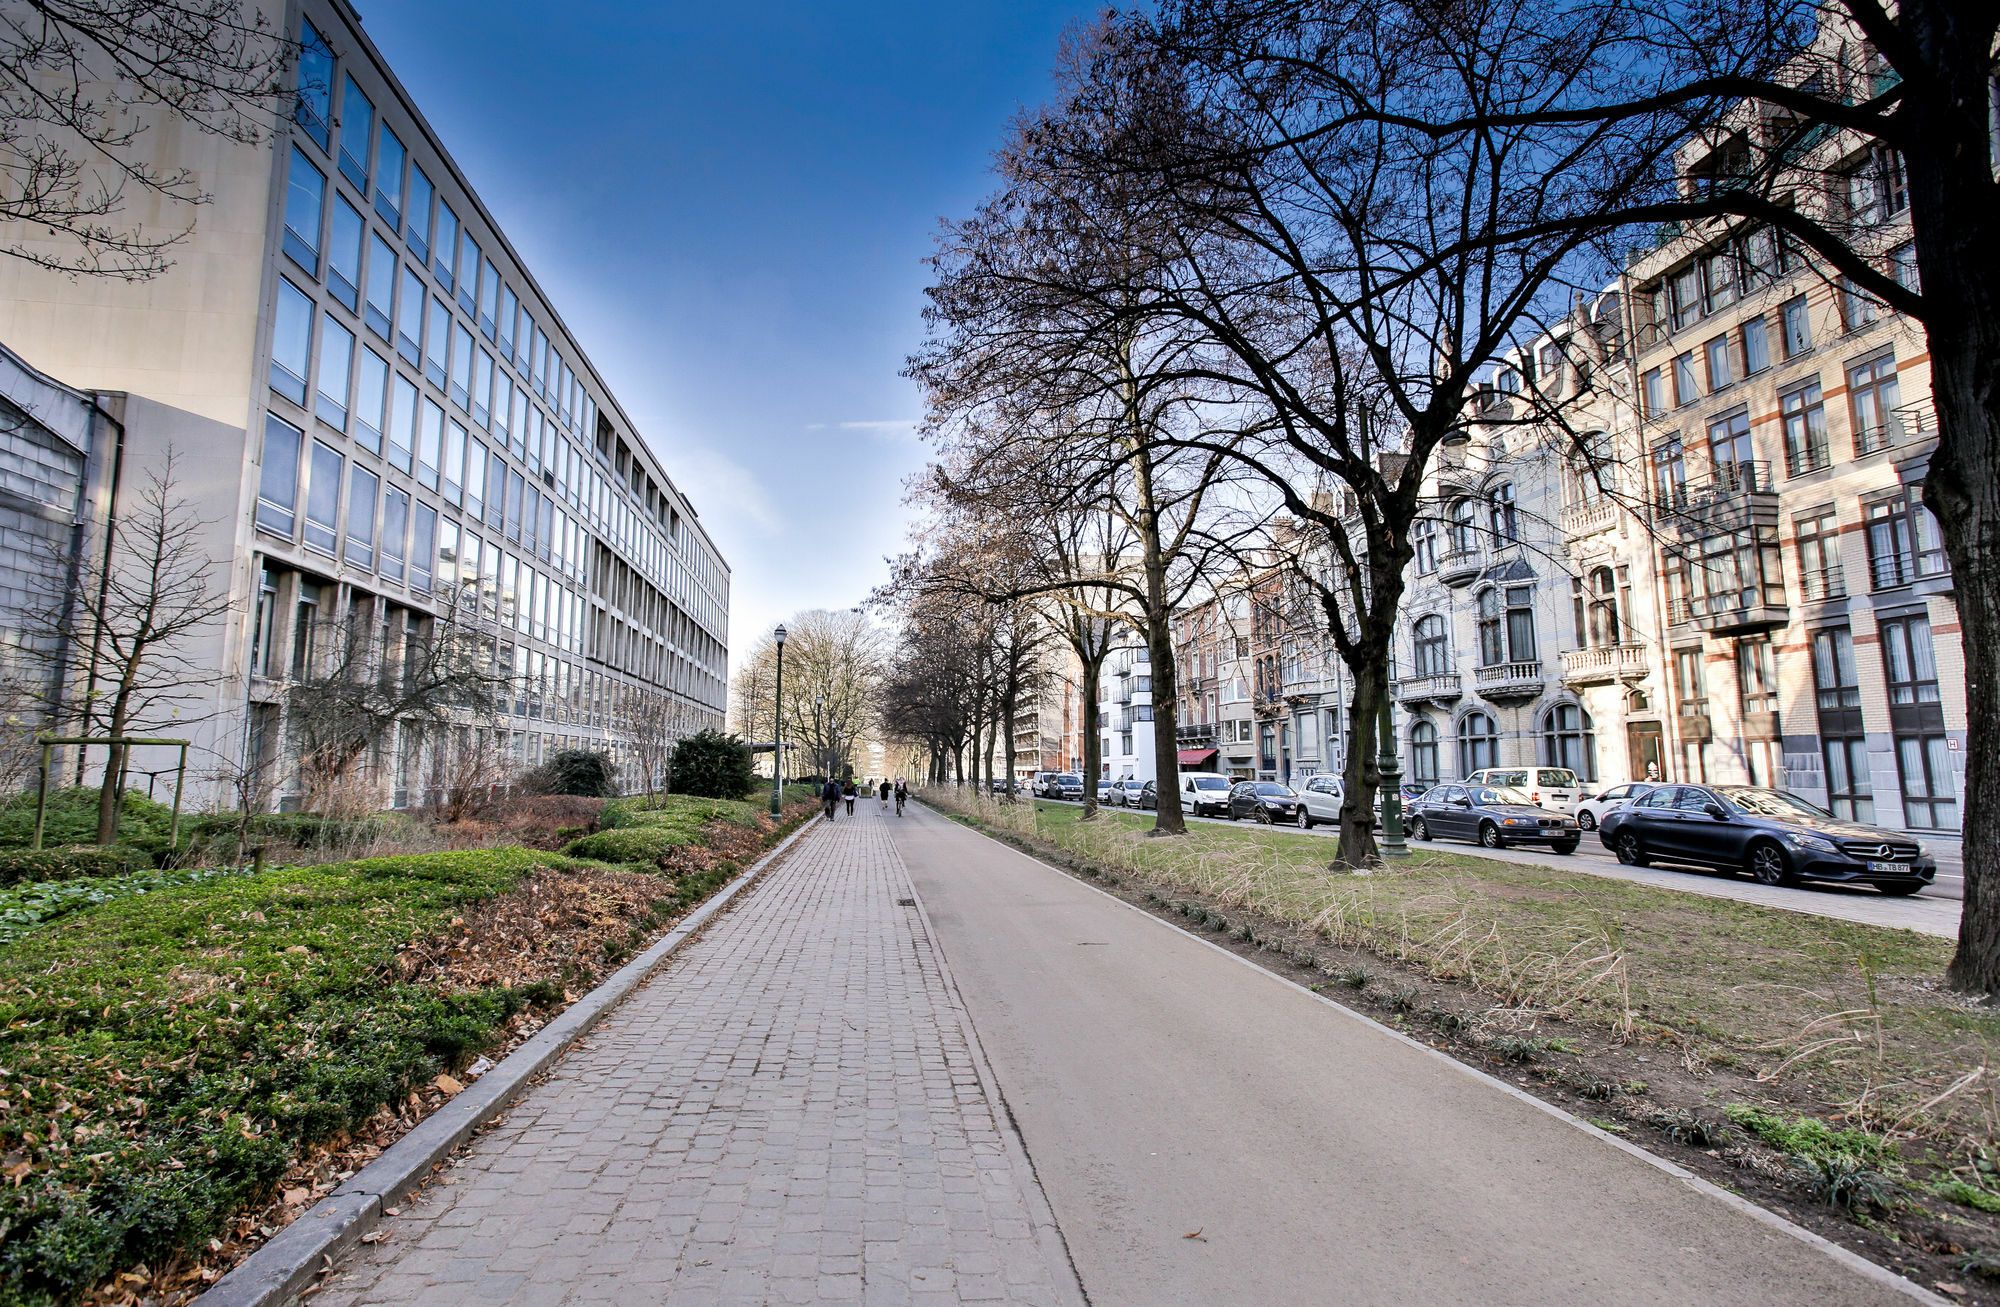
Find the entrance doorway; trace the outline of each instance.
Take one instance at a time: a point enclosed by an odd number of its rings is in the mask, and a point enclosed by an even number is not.
[[[1650,774],[1664,780],[1667,776],[1662,727],[1658,721],[1636,721],[1628,723],[1628,742],[1632,779],[1644,781]],[[1649,764],[1654,770],[1649,773]]]

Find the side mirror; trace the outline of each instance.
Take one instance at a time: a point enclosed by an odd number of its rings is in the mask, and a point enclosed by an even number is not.
[[[1464,797],[1460,797],[1452,800],[1453,806],[1468,808],[1470,807],[1470,800]]]
[[[1722,804],[1711,802],[1705,806],[1706,813],[1715,820],[1724,821],[1729,820],[1730,814]]]

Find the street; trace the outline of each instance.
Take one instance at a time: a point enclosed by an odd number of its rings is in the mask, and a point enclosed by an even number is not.
[[[1541,848],[1489,850],[1454,841],[1409,842],[1418,857],[1428,850],[1543,866],[1850,921],[1907,929],[1946,938],[1957,936],[1963,891],[1962,852],[1958,839],[1926,837],[1923,842],[1936,858],[1939,867],[1938,882],[1915,895],[1894,899],[1870,889],[1839,886],[1774,887],[1757,884],[1746,876],[1693,867],[1679,868],[1658,864],[1648,867],[1623,866],[1592,832],[1586,832],[1577,851],[1563,856]],[[1206,825],[1243,827],[1247,824],[1214,817],[1187,818]],[[1316,824],[1312,834],[1337,839],[1337,827]],[[1043,799],[1044,803],[1075,802]]]

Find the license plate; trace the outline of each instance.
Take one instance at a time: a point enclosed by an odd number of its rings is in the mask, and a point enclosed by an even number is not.
[[[1891,874],[1910,874],[1915,869],[1908,864],[1893,862],[1870,861],[1866,864],[1868,872],[1878,874],[1884,873]]]

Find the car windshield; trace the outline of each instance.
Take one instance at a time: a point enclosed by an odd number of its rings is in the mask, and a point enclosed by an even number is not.
[[[1058,784],[1070,785],[1081,784],[1081,777],[1073,774],[1062,774],[1055,778]]]
[[[1285,797],[1293,797],[1295,792],[1287,786],[1279,783],[1269,782],[1262,782],[1255,785],[1255,792],[1261,795]]]
[[[1829,819],[1833,814],[1786,792],[1758,787],[1726,787],[1717,791],[1728,801],[1746,813],[1788,821]]]
[[[1193,786],[1198,789],[1229,789],[1229,782],[1222,777],[1193,777]]]
[[[1127,780],[1122,783],[1125,788],[1132,789],[1136,789],[1143,788],[1144,782],[1136,780]]]
[[[1516,804],[1526,806],[1534,806],[1530,796],[1521,790],[1510,787],[1484,787],[1474,791],[1476,801],[1482,804]]]
[[[1539,784],[1554,788],[1574,788],[1578,785],[1575,772],[1565,769],[1542,769],[1538,772]]]

